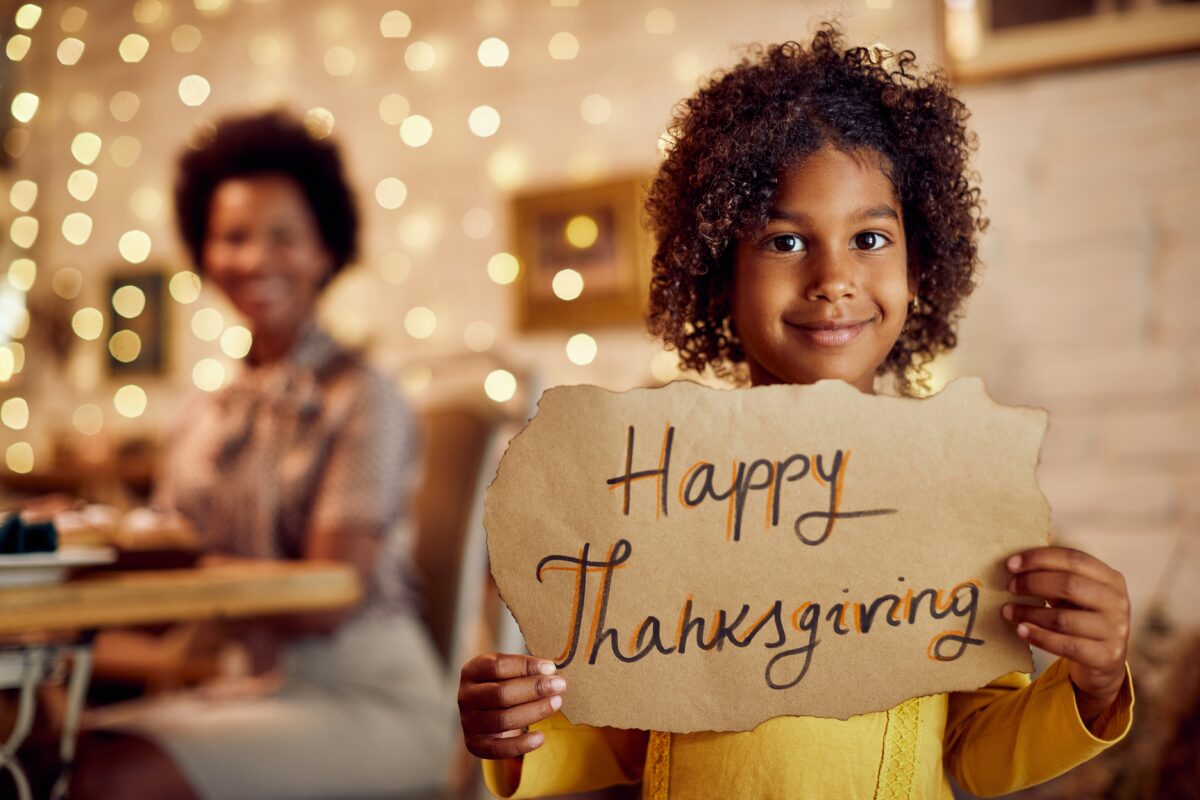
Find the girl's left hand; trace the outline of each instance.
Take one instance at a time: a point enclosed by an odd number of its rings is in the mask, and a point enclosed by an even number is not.
[[[1081,717],[1089,725],[1112,706],[1125,679],[1125,665],[1130,625],[1130,605],[1123,575],[1091,555],[1069,548],[1048,546],[1025,551],[1009,558],[1005,564],[1014,576],[1007,587],[1014,595],[1040,598],[1048,602],[1048,608],[1012,603],[1003,607],[1004,618],[1016,626],[1017,635],[1033,645],[1067,660]]]

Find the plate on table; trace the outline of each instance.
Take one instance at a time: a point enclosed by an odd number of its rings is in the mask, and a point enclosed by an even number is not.
[[[103,547],[64,546],[54,552],[27,553],[10,555],[0,555],[0,587],[24,586],[59,582],[65,579],[67,572],[72,569],[112,563],[117,555],[113,548]]]

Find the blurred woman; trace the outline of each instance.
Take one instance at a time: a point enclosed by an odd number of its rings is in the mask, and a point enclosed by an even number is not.
[[[349,610],[285,616],[249,627],[244,640],[258,670],[279,664],[283,687],[262,697],[234,702],[194,695],[111,706],[83,742],[71,797],[313,798],[375,796],[436,785],[442,780],[451,726],[436,657],[414,609],[408,573],[406,513],[417,461],[416,432],[411,414],[386,380],[332,341],[314,322],[314,306],[323,288],[355,255],[359,216],[336,149],[330,141],[314,139],[298,121],[279,113],[224,120],[212,138],[182,156],[174,200],[181,235],[203,279],[220,289],[245,318],[254,338],[242,373],[220,392],[195,396],[167,441],[156,501],[188,517],[212,553],[251,558],[338,560],[355,566],[366,590],[362,602]]]

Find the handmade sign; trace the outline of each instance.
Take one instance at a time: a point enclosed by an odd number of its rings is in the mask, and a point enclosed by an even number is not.
[[[1047,415],[1039,409],[1001,407],[989,399],[978,379],[961,379],[928,400],[868,396],[841,382],[720,391],[685,382],[619,394],[583,385],[546,391],[535,418],[511,443],[486,497],[485,518],[493,574],[534,655],[555,660],[568,683],[562,711],[574,722],[665,731],[748,730],[769,717],[800,714],[839,718],[886,709],[910,697],[976,688],[1006,673],[1031,670],[1030,651],[1000,617],[1008,576],[1002,562],[1012,553],[1048,542],[1049,508],[1035,481],[1035,470]]]

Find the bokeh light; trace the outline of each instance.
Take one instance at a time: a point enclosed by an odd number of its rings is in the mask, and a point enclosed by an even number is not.
[[[79,433],[89,436],[99,433],[103,427],[103,412],[100,407],[90,403],[81,405],[75,409],[72,415],[72,423]]]
[[[31,38],[23,34],[18,34],[11,37],[6,44],[5,51],[6,55],[11,61],[18,62],[22,60],[27,54],[31,46],[32,42]]]
[[[548,48],[551,57],[556,60],[572,60],[579,54],[580,46],[578,39],[573,34],[564,31],[554,34],[549,41]]]
[[[26,3],[19,7],[14,15],[14,19],[17,27],[26,30],[30,30],[36,26],[42,15],[42,10],[40,6],[34,3]]]
[[[379,205],[385,209],[393,210],[402,206],[407,196],[407,187],[399,178],[388,177],[381,180],[375,188],[375,198]]]
[[[130,208],[134,215],[140,219],[148,221],[156,219],[162,214],[164,203],[162,196],[158,191],[150,187],[141,187],[133,192],[130,198]]]
[[[473,239],[485,239],[491,232],[494,225],[493,217],[487,210],[480,208],[474,208],[467,211],[463,216],[462,227],[467,236]]]
[[[164,5],[162,0],[137,0],[133,7],[132,12],[134,19],[141,24],[152,25],[158,22],[162,16],[164,9]]]
[[[343,46],[335,46],[326,51],[324,58],[324,69],[330,75],[336,77],[343,77],[349,75],[353,72],[356,62],[355,54],[350,48]]]
[[[196,363],[192,372],[192,379],[195,386],[203,391],[210,392],[219,390],[224,384],[226,375],[224,367],[218,360],[211,358],[205,358]]]
[[[122,60],[128,63],[136,63],[141,61],[145,56],[149,50],[150,42],[146,37],[139,34],[132,33],[125,36],[121,41],[118,47],[118,52]]]
[[[428,250],[434,245],[441,235],[442,226],[440,217],[434,211],[423,211],[409,214],[400,220],[397,229],[400,240],[410,250],[419,252]]]
[[[79,338],[90,341],[99,338],[103,331],[105,321],[102,312],[92,307],[85,307],[76,311],[72,318],[72,329]]]
[[[500,126],[501,120],[499,113],[494,107],[483,105],[472,109],[468,119],[468,126],[472,133],[482,138],[490,137],[496,133]]]
[[[90,166],[99,155],[102,147],[102,140],[96,133],[84,131],[78,134],[73,138],[70,150],[74,158],[85,166]]]
[[[404,326],[409,335],[417,339],[426,339],[433,335],[437,326],[437,319],[435,313],[429,308],[422,306],[415,306],[407,312],[404,319]]]
[[[221,351],[231,358],[238,359],[244,358],[250,351],[253,339],[251,331],[246,327],[239,325],[232,325],[221,334],[220,341]]]
[[[56,56],[60,63],[67,66],[75,65],[83,55],[85,50],[85,45],[83,41],[73,37],[68,37],[61,41],[57,50]]]
[[[28,123],[34,116],[38,109],[40,101],[38,95],[28,92],[20,92],[14,96],[10,108],[14,118],[23,123]]]
[[[71,6],[64,10],[60,18],[60,28],[67,33],[75,33],[81,30],[86,22],[88,14],[86,10],[78,6]]]
[[[423,41],[415,41],[406,48],[404,58],[406,66],[413,71],[428,71],[433,69],[436,64],[437,52],[431,44]]]
[[[38,193],[38,187],[36,183],[30,180],[23,179],[15,182],[10,189],[10,203],[19,211],[26,212],[30,210],[36,201]]]
[[[572,217],[565,226],[565,237],[572,246],[578,249],[587,249],[594,245],[598,238],[599,228],[595,220],[591,216],[581,214]]]
[[[35,465],[33,448],[29,443],[21,441],[11,444],[6,450],[6,465],[13,473],[24,474],[31,473]]]
[[[591,364],[597,355],[598,348],[595,338],[585,333],[578,333],[568,339],[565,349],[568,359],[573,363],[581,366]]]
[[[72,172],[68,178],[67,185],[68,193],[75,199],[81,202],[86,202],[92,198],[98,186],[98,177],[95,172],[88,169],[80,169]]]
[[[526,162],[523,153],[519,150],[512,146],[505,146],[493,152],[488,158],[486,164],[486,170],[490,179],[500,188],[508,190],[517,189],[526,177]]]
[[[492,36],[482,41],[477,50],[477,57],[480,64],[485,67],[492,68],[498,68],[503,66],[507,63],[509,56],[509,48],[503,40]]]
[[[29,407],[27,401],[20,397],[11,397],[3,402],[0,406],[0,421],[6,426],[14,430],[22,430],[26,428],[29,422]]]
[[[33,286],[36,280],[37,272],[36,262],[28,258],[17,258],[10,263],[7,274],[8,283],[19,291],[28,292]]]
[[[493,255],[487,263],[487,273],[490,279],[497,284],[504,285],[512,283],[520,273],[520,263],[514,255],[506,252],[500,252]]]
[[[109,339],[108,348],[110,353],[115,360],[124,363],[134,362],[140,355],[142,347],[140,337],[132,330],[121,330],[114,333]]]
[[[141,386],[134,384],[127,384],[117,389],[113,397],[114,406],[118,413],[128,418],[137,418],[145,412],[148,401],[147,395]]]
[[[150,255],[152,242],[148,234],[140,230],[131,230],[124,233],[119,240],[118,249],[122,257],[131,263],[136,264],[144,262]]]
[[[179,303],[185,305],[195,302],[201,294],[202,284],[200,277],[195,273],[184,269],[174,274],[168,284],[169,292],[174,300]]]
[[[224,321],[220,312],[214,308],[208,307],[197,310],[192,316],[190,326],[193,333],[196,337],[204,341],[214,341],[220,336],[224,328]]]
[[[658,353],[651,359],[650,366],[651,373],[655,379],[663,383],[671,382],[681,374],[678,352],[665,350]]]
[[[84,245],[90,238],[93,228],[93,220],[88,214],[81,212],[72,212],[64,218],[61,229],[63,237],[70,243],[79,246]]]
[[[128,319],[136,318],[144,311],[146,304],[146,295],[139,287],[131,285],[124,285],[115,290],[111,300],[114,311],[121,316]]]
[[[14,219],[10,226],[10,238],[13,243],[22,248],[30,248],[37,239],[39,228],[38,220],[31,216],[21,216]]]
[[[133,136],[124,135],[116,138],[110,146],[110,154],[114,162],[119,166],[127,168],[131,167],[141,155],[141,142]]]
[[[174,50],[179,53],[190,53],[195,51],[199,46],[202,40],[202,35],[200,30],[194,26],[189,24],[185,24],[176,27],[172,32],[171,37],[171,43]]]
[[[140,99],[137,94],[129,91],[119,91],[112,96],[109,105],[110,112],[115,119],[121,122],[129,122],[138,112],[140,105]]]
[[[178,93],[182,102],[189,107],[197,107],[203,104],[209,96],[211,89],[209,82],[201,75],[193,74],[183,77],[178,86]]]
[[[408,15],[399,10],[390,10],[382,15],[380,22],[380,32],[384,38],[406,38],[412,30],[412,22]]]
[[[408,101],[403,95],[392,93],[383,97],[379,105],[379,115],[382,121],[390,125],[400,125],[408,115],[410,111],[410,105]]]
[[[484,382],[484,389],[488,398],[498,403],[506,402],[514,396],[517,388],[517,381],[511,372],[498,368],[487,375]]]
[[[423,146],[429,142],[432,136],[433,128],[431,121],[422,115],[411,115],[404,120],[400,126],[400,138],[406,145],[416,148]]]
[[[51,287],[54,293],[61,298],[68,300],[73,300],[78,296],[82,288],[82,273],[74,267],[64,267],[55,271],[51,279]]]
[[[565,301],[571,301],[579,297],[584,287],[584,282],[581,274],[575,270],[570,268],[557,271],[552,280],[552,290],[557,297]]]
[[[585,121],[594,125],[601,125],[607,122],[611,116],[612,108],[610,100],[602,94],[590,94],[583,99],[580,106],[580,114]]]
[[[464,330],[463,339],[467,348],[475,352],[483,352],[491,348],[495,340],[495,331],[491,324],[482,320],[477,320],[468,324]]]
[[[417,394],[425,390],[432,380],[432,370],[428,365],[417,365],[406,366],[401,372],[401,382],[406,394]]]

